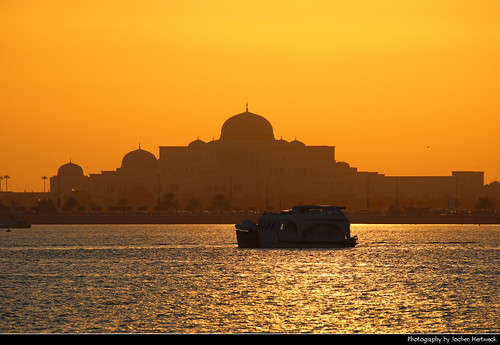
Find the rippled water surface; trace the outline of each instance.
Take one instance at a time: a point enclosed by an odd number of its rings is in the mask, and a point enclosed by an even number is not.
[[[29,229],[0,230],[0,332],[174,332],[178,333],[291,332],[340,333],[500,332],[499,275],[500,225],[351,225],[353,235],[358,235],[360,243],[355,249],[237,249],[234,227],[230,225],[36,225]]]

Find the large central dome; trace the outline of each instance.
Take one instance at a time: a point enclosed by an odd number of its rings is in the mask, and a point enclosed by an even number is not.
[[[122,162],[121,168],[130,168],[134,169],[149,168],[156,168],[157,160],[155,156],[151,153],[147,151],[143,150],[139,147],[139,149],[132,151],[128,153],[123,157]]]
[[[272,126],[270,122],[262,116],[246,111],[247,112],[235,115],[226,120],[222,127],[221,132],[220,140],[263,140],[270,141],[275,139]]]

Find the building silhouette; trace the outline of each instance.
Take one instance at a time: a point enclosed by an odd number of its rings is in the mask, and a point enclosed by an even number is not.
[[[104,171],[86,176],[81,167],[72,162],[62,165],[57,174],[50,179],[50,189],[60,210],[72,198],[77,202],[69,205],[82,209],[106,212],[120,210],[148,211],[178,209],[203,210],[276,210],[289,208],[297,204],[332,204],[346,207],[350,210],[435,209],[472,209],[484,192],[483,172],[465,171],[453,171],[450,176],[388,176],[375,172],[361,172],[344,162],[335,161],[335,146],[309,146],[297,140],[289,141],[275,138],[272,124],[262,116],[249,112],[247,107],[246,111],[228,118],[222,126],[219,139],[206,142],[198,138],[185,146],[159,146],[159,158],[152,153],[138,147],[124,156],[120,167],[113,171]]]

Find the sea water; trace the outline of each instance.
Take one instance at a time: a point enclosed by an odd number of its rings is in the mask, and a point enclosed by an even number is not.
[[[233,225],[35,225],[29,229],[0,230],[0,333],[114,333],[244,333],[248,332],[311,333],[480,333],[500,331],[499,266],[500,225],[351,225],[351,233],[359,237],[359,245],[354,248],[336,249],[238,249]]]

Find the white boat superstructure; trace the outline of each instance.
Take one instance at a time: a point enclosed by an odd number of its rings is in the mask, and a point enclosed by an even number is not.
[[[357,243],[357,237],[351,237],[350,230],[350,223],[348,219],[342,212],[343,207],[330,206],[300,205],[294,207],[290,210],[283,211],[278,213],[264,213],[259,217],[258,225],[247,220],[241,224],[236,225],[237,238],[239,247],[243,247],[250,248],[254,247],[267,248],[288,248],[297,247],[301,248],[342,247],[354,247]]]

